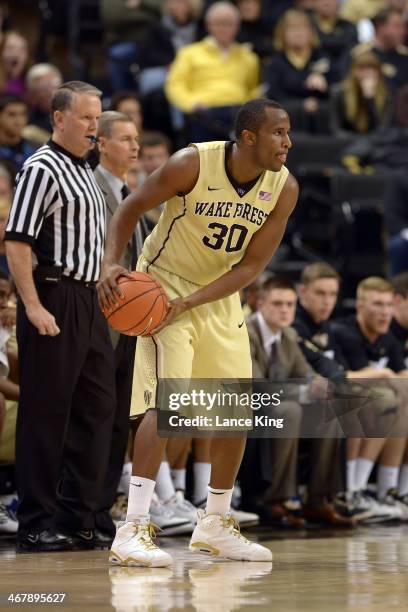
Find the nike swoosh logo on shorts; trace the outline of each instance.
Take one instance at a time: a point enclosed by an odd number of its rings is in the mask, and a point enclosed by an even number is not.
[[[218,188],[210,187],[208,186],[208,191],[220,190],[222,188]]]
[[[237,327],[242,328],[243,324],[244,326],[244,321],[241,321],[243,322],[237,325],[239,326]]]

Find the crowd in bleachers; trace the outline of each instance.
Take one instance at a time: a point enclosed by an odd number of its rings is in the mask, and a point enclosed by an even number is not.
[[[36,11],[37,28],[32,37],[21,34],[30,30],[16,3],[0,3],[0,369],[0,461],[6,469],[0,472],[0,494],[6,506],[0,506],[0,531],[16,531],[13,515],[13,431],[19,396],[14,333],[15,297],[8,276],[3,234],[11,203],[14,178],[28,157],[52,135],[49,113],[52,94],[63,81],[81,77],[103,89],[103,107],[130,115],[140,135],[139,159],[127,176],[130,189],[134,189],[176,150],[190,142],[230,139],[237,108],[249,99],[264,96],[281,102],[291,117],[293,147],[286,164],[300,181],[300,199],[282,244],[268,271],[291,280],[251,287],[245,295],[254,325],[263,316],[268,321],[267,303],[273,294],[292,293],[292,314],[281,330],[275,320],[274,334],[290,327],[295,320],[307,374],[331,380],[338,359],[337,382],[375,366],[372,378],[387,378],[385,398],[378,409],[395,407],[403,393],[392,388],[388,380],[405,373],[404,351],[408,322],[401,306],[408,294],[406,280],[392,286],[377,278],[362,284],[365,277],[389,277],[408,270],[408,47],[408,3],[404,0],[237,0],[233,3],[198,0],[97,0],[85,3],[48,0]],[[312,474],[298,482],[294,474],[304,447],[285,449],[287,461],[275,456],[279,445],[251,441],[241,472],[242,509],[258,514],[265,524],[299,527],[309,520],[350,527],[356,516],[373,521],[408,518],[408,454],[402,441],[397,449],[393,436],[376,446],[363,439],[347,447],[347,485],[332,485],[342,481],[340,444],[334,443],[306,447]],[[157,494],[166,502],[186,486],[186,469],[190,446],[179,449],[175,443],[158,478]],[[202,503],[209,474],[208,446],[199,440],[194,446],[192,501]],[[350,322],[325,328],[339,297],[339,314],[353,316],[354,334],[366,351],[366,362],[353,363],[353,354],[348,355]],[[390,337],[391,324],[399,334],[399,356],[392,367],[382,362],[378,343]],[[127,462],[112,517],[123,519],[130,466]],[[319,315],[312,291],[328,291],[327,282],[335,285],[326,315]],[[303,513],[298,494],[300,481],[314,491],[318,504],[310,496]],[[379,500],[367,491],[370,474],[378,461]],[[374,319],[369,306],[389,309],[383,328]],[[271,461],[257,482],[247,475],[268,456]],[[388,305],[371,304],[373,295],[399,303],[399,314]],[[323,337],[333,339],[339,352],[328,357]],[[301,280],[300,301],[295,319],[296,292],[291,282]],[[153,227],[161,211],[157,209],[145,219],[148,229]],[[68,57],[59,51],[56,39],[68,45]],[[317,261],[324,261],[327,268],[312,268]],[[353,313],[358,286],[357,320]],[[273,479],[281,470],[282,482]],[[91,16],[82,12],[86,3]]]

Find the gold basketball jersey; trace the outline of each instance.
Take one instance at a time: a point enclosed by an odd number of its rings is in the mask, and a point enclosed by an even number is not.
[[[263,224],[275,206],[288,175],[288,170],[284,165],[279,172],[264,171],[246,193],[239,185],[234,186],[231,182],[226,169],[226,156],[229,143],[222,141],[191,145],[197,147],[200,158],[200,168],[198,180],[192,191],[187,194],[174,197],[167,202],[158,222],[152,233],[144,243],[143,255],[149,263],[160,267],[198,285],[206,285],[228,271],[241,260],[253,235]]]

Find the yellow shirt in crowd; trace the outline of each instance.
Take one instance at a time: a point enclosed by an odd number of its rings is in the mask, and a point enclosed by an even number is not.
[[[165,89],[168,98],[172,104],[187,113],[192,111],[195,105],[200,104],[210,107],[239,105],[259,96],[260,69],[258,57],[249,48],[246,44],[234,43],[228,51],[223,51],[216,43],[212,37],[207,37],[202,41],[185,46],[178,52],[169,72]]]

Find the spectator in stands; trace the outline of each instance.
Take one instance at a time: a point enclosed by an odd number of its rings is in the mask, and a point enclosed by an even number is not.
[[[17,96],[8,94],[0,97],[0,159],[7,160],[19,171],[24,162],[36,149],[35,145],[21,136],[28,120],[28,110],[27,103]]]
[[[141,142],[141,146],[139,154],[140,160],[140,172],[136,184],[141,185],[146,179],[151,174],[166,162],[170,157],[172,150],[171,143],[167,136],[159,132],[149,132],[144,134]],[[163,208],[161,204],[153,210],[148,211],[145,215],[146,221],[150,232],[157,222]]]
[[[406,151],[408,150],[408,84],[399,90],[395,98],[395,107],[394,120],[391,125],[382,126],[373,133],[356,138],[342,153],[342,163],[352,172],[358,174],[362,172],[373,173],[373,171],[386,172],[393,171],[392,178],[388,185],[390,192],[386,197],[385,213],[390,215],[390,221],[395,214],[403,220],[398,229],[392,221],[393,228],[389,227],[391,235],[396,231],[398,232],[408,226],[408,221],[403,202],[400,197],[402,193],[397,189],[395,195],[393,191],[394,184],[400,184],[399,171],[405,172],[408,166]]]
[[[362,43],[370,41],[375,37],[375,30],[372,19],[381,11],[388,8],[397,10],[403,12],[406,8],[406,0],[346,0],[341,3],[340,11],[340,15],[344,18],[350,21],[356,25],[358,33],[358,40]]]
[[[385,392],[394,405],[395,419],[391,430],[381,426],[381,419],[378,423],[379,429],[377,436],[393,435],[401,437],[353,439],[354,454],[356,461],[349,455],[348,468],[349,489],[356,492],[358,503],[361,495],[366,498],[364,494],[371,473],[377,458],[379,462],[377,477],[377,500],[385,503],[380,513],[388,513],[388,518],[408,520],[408,507],[394,492],[398,482],[399,470],[404,454],[408,432],[408,426],[406,410],[406,393],[403,385],[398,385],[398,379],[408,377],[408,371],[405,366],[402,352],[398,342],[390,331],[390,326],[393,314],[394,288],[388,281],[378,277],[368,277],[359,283],[357,290],[356,314],[336,323],[333,327],[335,336],[347,361],[349,369],[355,372],[360,372],[361,380],[370,377],[379,394]],[[371,510],[377,511],[371,506]]]
[[[169,33],[173,49],[177,51],[186,45],[192,43],[197,39],[198,27],[198,20],[201,14],[202,5],[201,0],[166,0],[164,7],[164,12],[162,20],[162,25]]]
[[[51,64],[44,63],[40,63],[32,66],[28,71],[26,76],[27,92],[27,100],[30,105],[29,124],[25,130],[25,132],[30,139],[43,145],[51,136],[52,130],[50,119],[51,100],[56,90],[62,83],[62,77],[61,73],[57,67]]]
[[[162,0],[100,0],[101,17],[107,33],[108,53],[108,66],[113,92],[134,87],[136,77],[139,70],[140,57],[143,52],[143,46],[149,43],[150,32],[149,26],[161,20],[162,12]]]
[[[265,78],[268,87],[267,96],[280,102],[285,105],[291,117],[292,128],[304,131],[315,131],[322,122],[321,110],[324,106],[324,101],[327,100],[330,78],[330,60],[319,48],[319,40],[309,17],[305,12],[290,8],[280,19],[275,31],[275,47],[278,52],[273,58],[266,71]],[[312,119],[313,114],[317,119]]]
[[[237,42],[244,43],[248,43],[261,60],[266,60],[272,56],[273,52],[270,23],[262,13],[263,4],[261,0],[237,0],[237,6],[239,10],[241,19],[240,29],[237,36]]]
[[[193,43],[197,39],[198,19],[201,14],[201,0],[165,0],[163,7],[163,15],[161,21],[148,26],[149,30],[149,36],[143,48],[143,52],[139,54],[139,63],[141,70],[138,76],[138,87],[142,97],[162,88],[166,79],[168,69],[175,56],[176,52],[186,45]]]
[[[123,90],[115,93],[111,98],[109,110],[116,111],[128,115],[132,120],[137,130],[140,138],[142,132],[143,122],[142,106],[138,94],[132,91]]]
[[[386,4],[386,0],[344,0],[341,5],[340,12],[341,16],[353,23],[357,23],[361,19],[368,18],[372,18],[385,8]]]
[[[380,60],[371,52],[366,52],[353,58],[352,65],[343,83],[333,88],[331,102],[331,126],[334,133],[340,135],[345,132],[353,132],[361,134],[367,134],[390,122],[392,110],[389,91],[382,73]]]
[[[401,272],[392,278],[391,281],[394,288],[394,316],[391,325],[391,331],[398,341],[403,352],[404,363],[406,368],[408,368],[408,272]]]
[[[233,119],[238,106],[259,94],[259,59],[246,45],[235,42],[240,26],[240,17],[238,9],[227,2],[215,2],[206,12],[205,19],[206,27],[209,35],[200,42],[185,46],[178,52],[169,72],[165,90],[170,103],[188,115],[188,120],[190,131],[189,140],[198,142],[217,139],[228,139]]]
[[[406,368],[408,368],[408,273],[404,272],[392,278],[392,284],[395,290],[394,299],[394,317],[391,324],[391,332],[398,341],[403,352],[404,362]],[[407,444],[399,476],[398,487],[398,496],[406,504],[408,504],[408,446]]]
[[[146,132],[141,142],[140,156],[142,168],[144,175],[144,179],[146,178],[167,161],[171,154],[172,149],[170,140],[163,134],[159,132]]]
[[[241,484],[245,508],[259,513],[264,522],[302,526],[304,522],[299,501],[294,499],[297,495],[297,454],[303,411],[300,402],[310,404],[314,400],[327,398],[327,382],[315,374],[299,348],[297,333],[290,326],[294,320],[297,298],[295,286],[291,281],[273,277],[263,284],[257,311],[248,320],[248,330],[250,339],[254,379],[278,380],[280,385],[289,379],[310,379],[307,390],[296,384],[292,392],[286,385],[283,402],[267,411],[268,416],[284,418],[287,437],[254,439],[249,439],[241,472]],[[330,437],[326,428],[326,439],[314,439],[311,443],[310,464],[307,503],[304,509],[304,515],[311,520],[333,525],[350,527],[354,523],[349,519],[338,515],[328,499],[343,489],[340,464],[340,441],[334,437]],[[332,435],[338,424],[333,421],[328,426]],[[309,405],[305,410],[304,417],[313,412],[313,408]],[[262,500],[257,502],[256,497]]]
[[[8,170],[4,165],[0,164],[0,270],[6,274],[9,275],[8,265],[5,251],[4,236],[5,228],[11,206],[13,190],[12,187],[12,183],[10,174]]]
[[[0,270],[0,463],[14,463],[14,448],[15,426],[19,392],[16,355],[10,347],[10,341],[15,323],[15,303],[13,309],[10,309],[11,288],[8,277]],[[18,528],[18,524],[15,518],[8,510],[4,504],[0,502],[0,533],[15,534]]]
[[[373,19],[375,30],[375,37],[372,41],[358,45],[353,51],[353,55],[357,56],[362,53],[367,51],[371,51],[376,54],[381,63],[383,73],[391,90],[395,92],[408,82],[408,49],[404,46],[404,42],[406,33],[406,21],[403,13],[394,9],[386,9],[375,16]]]
[[[22,96],[24,96],[26,92],[25,75],[27,68],[29,56],[28,42],[25,37],[16,31],[10,30],[5,34],[1,44],[0,55],[0,77],[2,81],[0,88],[1,92]]]
[[[262,284],[260,278],[258,278],[243,290],[242,295],[244,304],[243,306],[244,316],[248,317],[255,312],[256,312]]]
[[[314,9],[311,15],[313,23],[318,34],[322,51],[326,53],[330,59],[335,82],[342,80],[345,76],[349,65],[349,51],[358,43],[356,27],[350,22],[344,19],[339,16],[339,4],[338,0],[315,0],[314,5]]]
[[[388,259],[390,275],[392,276],[408,270],[408,213],[407,209],[408,195],[408,176],[404,173],[398,173],[393,176],[387,185],[384,200],[385,220],[388,237]]]
[[[320,375],[328,377],[337,386],[350,381],[346,389],[347,396],[353,397],[353,381],[361,382],[363,378],[379,379],[388,374],[388,370],[380,371],[367,362],[359,363],[355,368],[350,365],[342,345],[336,335],[333,324],[330,319],[336,304],[340,286],[340,278],[335,269],[322,262],[307,265],[302,272],[299,290],[300,301],[294,325],[300,339],[300,346],[307,360]],[[341,512],[359,519],[370,519],[375,516],[377,521],[388,520],[394,511],[381,507],[362,491],[367,486],[366,460],[375,461],[385,443],[384,439],[360,438],[353,437],[346,441],[346,482],[347,494],[336,499]],[[375,422],[385,411],[395,409],[396,401],[394,393],[389,389],[373,390],[375,393],[368,403],[369,411],[357,404],[358,397],[348,407],[355,415],[349,425],[354,437],[361,431],[361,436],[368,435],[366,425],[370,424],[373,413]],[[354,395],[361,393],[358,388]]]

